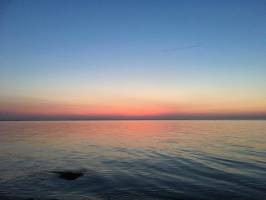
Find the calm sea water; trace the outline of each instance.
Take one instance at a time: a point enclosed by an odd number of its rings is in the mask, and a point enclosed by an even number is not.
[[[203,199],[266,199],[266,121],[65,121],[63,122],[0,122],[0,199],[56,199],[60,200],[101,199]],[[72,181],[62,179],[52,171],[64,171],[67,170],[81,170],[85,175]]]

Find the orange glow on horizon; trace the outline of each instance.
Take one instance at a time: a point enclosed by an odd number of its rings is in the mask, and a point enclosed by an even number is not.
[[[205,115],[244,114],[262,114],[266,113],[266,107],[264,104],[257,106],[253,106],[257,104],[251,104],[230,103],[232,104],[206,103],[204,104],[199,102],[197,103],[170,103],[141,101],[129,102],[121,101],[105,103],[93,104],[82,104],[58,103],[54,103],[43,101],[28,101],[24,102],[4,102],[0,103],[0,113],[6,113],[20,115],[27,115],[56,116],[108,116],[143,116],[178,115]]]

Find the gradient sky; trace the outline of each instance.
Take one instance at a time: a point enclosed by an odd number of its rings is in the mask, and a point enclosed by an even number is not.
[[[207,1],[136,0],[110,1],[62,1],[56,0],[38,1],[16,1],[0,0],[0,119],[26,118],[30,116],[85,116],[89,117],[98,116],[163,116],[242,116],[266,116],[266,1],[249,0]]]

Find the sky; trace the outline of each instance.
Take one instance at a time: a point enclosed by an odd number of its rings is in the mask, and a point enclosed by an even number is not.
[[[0,0],[0,120],[18,119],[140,119],[227,118],[266,118],[266,1],[262,0],[235,0],[213,1],[201,0],[121,0],[69,1],[65,0],[27,1]]]

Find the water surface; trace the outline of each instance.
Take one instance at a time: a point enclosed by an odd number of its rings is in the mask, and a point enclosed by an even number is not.
[[[40,122],[0,122],[0,199],[56,199],[60,200],[101,199],[193,199],[266,199],[266,121],[189,121],[74,121]],[[74,180],[64,180],[52,171],[67,171],[65,170],[82,171],[84,175]]]

